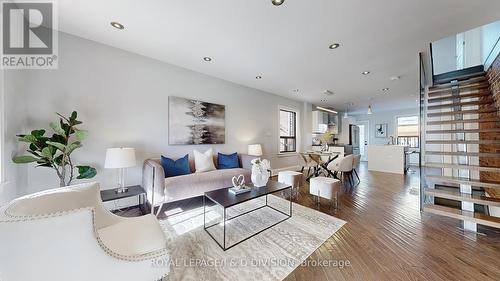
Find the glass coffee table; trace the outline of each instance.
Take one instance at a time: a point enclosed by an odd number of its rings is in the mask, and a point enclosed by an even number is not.
[[[288,219],[292,216],[292,206],[291,185],[284,184],[274,181],[268,181],[267,185],[263,187],[253,187],[251,191],[242,194],[236,195],[229,192],[228,188],[220,189],[204,193],[203,202],[204,229],[217,244],[225,251],[284,221]],[[264,228],[256,231],[242,239],[240,239],[235,243],[227,246],[226,235],[226,226],[228,222],[242,216],[259,210],[264,208],[267,208],[284,216],[284,218],[279,220]],[[268,204],[268,196],[269,194],[286,191],[290,192],[289,200],[288,213],[278,209],[277,206],[272,206]],[[227,212],[229,208],[234,207],[251,200],[257,199],[262,198],[263,204],[250,210],[228,217]],[[209,205],[215,206],[216,205],[223,209],[222,216],[222,221],[206,226],[206,210]],[[209,230],[217,226],[222,226],[222,243],[217,240]]]

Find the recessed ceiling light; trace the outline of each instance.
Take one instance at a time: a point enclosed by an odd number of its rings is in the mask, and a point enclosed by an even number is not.
[[[339,43],[336,43],[329,45],[329,49],[335,49],[341,46],[340,45]]]
[[[262,79],[262,76],[257,76],[254,78],[258,79]]]
[[[393,76],[389,78],[391,79],[389,80],[394,81],[398,80],[402,77],[398,76]]]
[[[363,71],[362,73],[363,75],[367,75],[371,73],[370,71]]]
[[[124,29],[124,25],[120,24],[122,23],[114,22],[109,23],[112,24],[110,25],[117,29],[122,30]]]
[[[284,0],[273,0],[271,1],[273,5],[278,6],[282,5],[284,2]]]
[[[213,61],[212,60],[212,58],[208,57],[204,57],[203,60],[207,62]]]
[[[389,91],[389,88],[384,88],[381,90],[385,92]]]

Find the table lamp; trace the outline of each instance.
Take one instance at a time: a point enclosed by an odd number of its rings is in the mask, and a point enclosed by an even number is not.
[[[120,193],[127,192],[128,188],[125,188],[124,180],[125,172],[125,168],[133,167],[137,165],[136,164],[135,149],[133,148],[126,148],[122,147],[118,148],[108,148],[106,151],[106,155],[104,168],[119,169],[118,177],[118,181],[116,190],[116,193]]]
[[[250,144],[252,145],[248,145],[248,155],[255,156],[262,156],[262,148],[260,144]]]

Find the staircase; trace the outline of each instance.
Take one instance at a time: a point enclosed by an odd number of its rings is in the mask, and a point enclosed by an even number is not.
[[[464,229],[476,231],[476,224],[500,228],[500,218],[489,214],[492,208],[500,208],[500,120],[493,96],[490,91],[490,86],[485,72],[481,71],[449,78],[431,87],[426,91],[424,121],[425,181],[423,192],[423,211],[464,221]]]

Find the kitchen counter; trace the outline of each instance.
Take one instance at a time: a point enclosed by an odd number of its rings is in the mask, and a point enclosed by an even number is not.
[[[391,173],[404,174],[405,170],[405,152],[408,148],[407,146],[397,145],[368,145],[368,170],[375,171]]]

